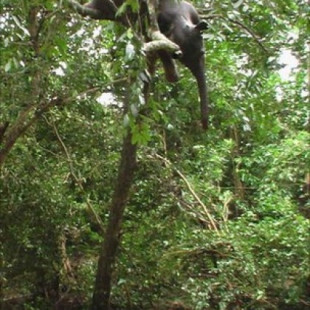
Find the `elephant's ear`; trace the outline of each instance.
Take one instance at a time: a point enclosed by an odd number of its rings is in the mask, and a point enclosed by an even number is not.
[[[203,20],[199,22],[195,27],[195,29],[199,30],[201,32],[204,30],[208,29],[208,25],[206,21]]]

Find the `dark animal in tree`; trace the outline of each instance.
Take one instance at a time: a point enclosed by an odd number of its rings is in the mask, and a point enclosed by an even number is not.
[[[198,86],[200,100],[202,128],[207,129],[208,125],[208,95],[206,83],[204,53],[203,44],[202,31],[206,29],[207,25],[205,21],[201,21],[195,8],[189,2],[174,0],[159,0],[158,9],[157,20],[160,31],[170,40],[179,46],[182,53],[181,55],[175,55],[165,50],[161,50],[157,53],[163,64],[166,77],[169,82],[177,82],[178,76],[173,58],[178,58],[178,60],[190,70],[196,79]],[[107,19],[119,21],[124,23],[124,20],[119,20],[115,15],[117,10],[123,2],[123,0],[93,0],[85,5],[85,7],[96,11],[96,14],[92,14],[92,18],[99,19]]]
[[[159,2],[158,24],[161,32],[168,38],[179,46],[183,54],[178,58],[180,62],[190,69],[197,81],[200,96],[201,116],[202,125],[205,130],[208,126],[208,97],[205,74],[205,67],[203,43],[201,32],[207,28],[207,25],[205,21],[201,21],[195,8],[189,3],[185,1],[180,2],[172,0],[163,0]],[[159,56],[165,67],[167,81],[174,82],[178,79],[173,60],[173,56],[166,51],[159,51]]]

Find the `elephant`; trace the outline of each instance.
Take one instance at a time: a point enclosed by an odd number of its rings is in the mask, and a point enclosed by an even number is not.
[[[172,53],[165,50],[161,50],[157,51],[157,55],[163,63],[166,79],[170,82],[177,82],[178,76],[173,58],[176,58],[186,67],[191,71],[197,82],[199,92],[201,115],[201,121],[203,129],[208,129],[208,109],[209,103],[205,72],[205,66],[203,42],[202,31],[207,29],[207,23],[201,20],[196,10],[193,5],[186,1],[178,0],[158,0],[157,22],[161,33],[165,35],[168,39],[179,46],[181,53],[177,54]],[[117,20],[116,11],[122,4],[124,0],[93,0],[83,6],[97,13],[92,17],[96,19],[104,19]]]

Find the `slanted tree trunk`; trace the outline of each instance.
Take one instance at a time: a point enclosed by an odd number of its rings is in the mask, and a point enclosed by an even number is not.
[[[40,50],[40,34],[44,29],[43,25],[45,21],[45,17],[41,17],[39,21],[40,13],[40,7],[32,6],[29,11],[27,21],[27,28],[30,34],[29,53],[33,53],[34,56],[29,65],[36,68],[32,74],[27,78],[31,79],[30,91],[24,96],[28,98],[26,102],[25,108],[22,109],[15,121],[7,121],[1,124],[0,125],[0,171],[7,157],[17,141],[28,129],[31,126],[46,112],[51,108],[62,103],[62,99],[59,98],[49,99],[43,94],[42,87],[42,82],[45,72],[42,72],[39,61],[41,59]]]
[[[121,228],[125,207],[130,194],[131,185],[132,185],[136,168],[137,167],[136,158],[137,149],[138,145],[132,142],[132,135],[131,130],[129,127],[126,136],[124,137],[118,173],[111,204],[108,222],[98,262],[98,266],[91,308],[91,310],[110,310],[110,296],[112,284],[112,280],[113,266],[115,262],[121,234]],[[136,120],[138,124],[141,120],[141,116],[146,114],[148,109],[147,105],[149,97],[150,86],[149,81],[145,80],[144,79],[142,92],[145,100],[145,106],[140,110]],[[124,103],[126,111],[129,107],[130,101],[127,96]]]
[[[40,86],[42,75],[39,69],[38,69],[33,73],[32,78],[31,89],[29,102],[13,124],[7,122],[4,124],[0,124],[0,170],[7,156],[15,144],[18,138],[24,134],[24,133],[32,123],[30,120],[33,116],[38,104],[41,91],[40,90]],[[29,11],[27,22],[27,27],[30,34],[30,49],[34,54],[36,59],[38,59],[40,51],[39,36],[40,29],[38,19],[38,7],[32,7]]]
[[[93,310],[110,310],[110,295],[112,283],[112,274],[118,247],[120,240],[120,233],[124,210],[129,196],[131,186],[133,181],[136,164],[136,159],[137,145],[132,143],[132,135],[129,128],[127,134],[124,139],[119,168],[113,196],[110,208],[110,212],[102,246],[98,262],[98,266],[91,308]],[[148,0],[140,7],[140,11],[137,17],[142,18],[141,25],[148,25],[147,29],[141,26],[140,33],[140,37],[144,39],[143,52],[150,56],[154,55],[159,50],[168,50],[172,52],[180,53],[180,47],[165,37],[159,30],[156,11],[157,5],[157,0]],[[79,2],[72,0],[68,0],[68,3],[82,15],[91,17],[93,19],[101,19],[112,20],[119,22],[128,27],[131,26],[130,18],[130,13],[116,17],[114,11],[112,15],[110,11],[104,8],[109,6],[114,3],[109,0],[103,0],[100,4],[95,1],[92,2],[92,6],[87,5],[83,7]],[[143,92],[146,106],[149,93],[149,83],[145,81]],[[125,102],[125,107],[129,107],[129,102]],[[136,121],[139,122],[139,115]],[[140,115],[145,114],[140,111]],[[119,5],[119,2],[113,2]],[[149,64],[152,69],[152,64]]]
[[[123,140],[123,144],[117,178],[112,199],[108,221],[103,243],[101,249],[99,258],[94,290],[93,295],[91,310],[110,310],[110,296],[112,285],[112,280],[113,266],[116,260],[117,251],[120,241],[123,216],[124,212],[130,193],[131,186],[133,182],[135,170],[137,166],[136,157],[137,149],[138,145],[132,142],[132,135],[131,130],[129,127],[127,133]],[[136,120],[138,124],[141,120],[141,116],[147,114],[147,104],[149,96],[150,84],[145,79],[142,91],[145,101],[145,106],[140,110]],[[128,110],[130,104],[129,95],[124,102],[125,109]]]
[[[119,244],[121,225],[124,211],[133,179],[136,165],[136,154],[137,146],[132,143],[132,136],[129,129],[128,132],[124,139],[117,179],[110,209],[110,213],[103,243],[98,263],[98,267],[91,309],[94,310],[106,310],[110,309],[110,296],[113,265],[115,261],[116,253]]]

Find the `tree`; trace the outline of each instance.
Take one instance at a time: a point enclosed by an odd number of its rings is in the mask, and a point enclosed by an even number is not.
[[[181,79],[177,85],[166,84],[160,65],[151,82],[151,92],[146,106],[143,98],[145,82],[150,80],[140,73],[146,67],[144,55],[139,54],[143,45],[138,28],[130,28],[107,21],[99,22],[82,18],[60,2],[46,1],[29,1],[18,5],[8,2],[1,3],[1,36],[1,93],[0,134],[2,138],[1,151],[7,150],[0,174],[1,257],[2,261],[1,294],[4,310],[22,303],[33,309],[87,307],[92,303],[93,286],[99,252],[103,253],[103,233],[108,226],[115,246],[107,261],[102,254],[99,266],[112,266],[111,282],[98,281],[108,293],[111,287],[110,304],[119,309],[168,309],[174,307],[196,309],[307,309],[309,305],[309,194],[305,180],[309,167],[309,127],[306,41],[307,37],[307,1],[278,1],[269,2],[224,1],[196,2],[209,25],[205,40],[208,79],[211,91],[211,125],[208,133],[202,133],[194,120],[199,119],[194,81],[189,73],[180,67]],[[278,58],[284,48],[291,51],[299,61],[287,81],[281,79],[277,70],[282,66]],[[119,212],[115,226],[108,216],[112,205]],[[114,100],[95,101],[102,93],[112,93]],[[126,179],[121,177],[127,165]],[[14,146],[7,148],[12,140]]]

